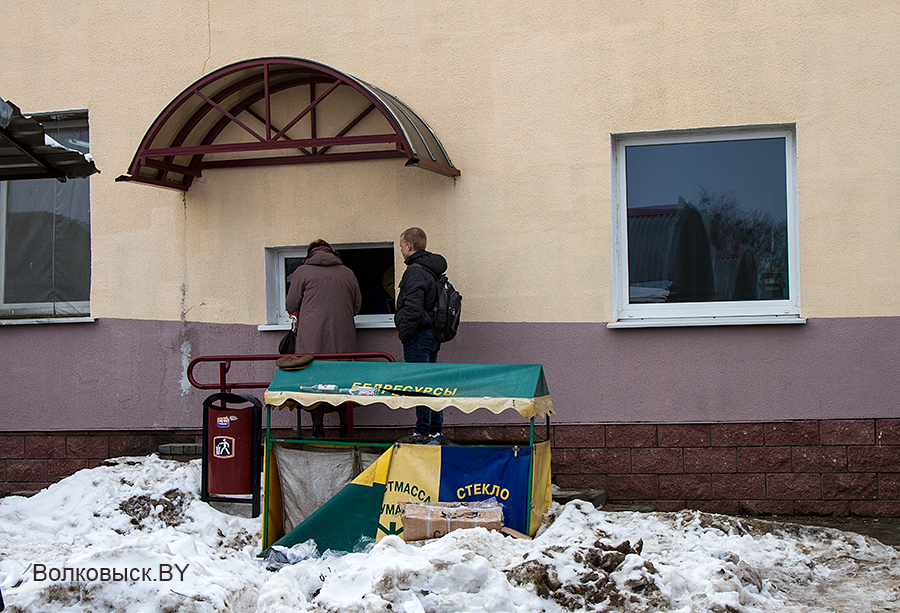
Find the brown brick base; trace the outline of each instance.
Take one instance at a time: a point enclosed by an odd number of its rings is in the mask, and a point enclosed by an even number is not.
[[[610,503],[648,507],[668,511],[688,508],[730,514],[748,514],[900,516],[900,419],[871,419],[867,420],[816,420],[768,423],[664,425],[606,425],[554,428],[553,473],[557,484],[566,488],[597,488],[606,490]]]
[[[872,419],[864,420],[809,420],[792,422],[721,424],[552,425],[551,429],[553,482],[564,488],[606,490],[610,504],[649,507],[663,511],[693,509],[730,514],[851,515],[874,517],[900,517],[900,419]],[[159,452],[161,445],[202,442],[198,431],[0,433],[0,494],[40,489],[83,468],[94,467],[107,458]],[[455,441],[528,440],[528,427],[445,427],[445,437]],[[409,434],[409,430],[356,430],[356,437],[393,440]],[[536,427],[536,437],[545,438],[544,424]],[[277,435],[293,436],[290,430]]]
[[[115,457],[148,455],[159,450],[160,445],[168,443],[193,443],[201,441],[201,432],[166,431],[129,432],[124,431],[79,431],[46,433],[38,432],[0,433],[0,496],[22,491],[39,490],[84,468],[96,467],[104,460]]]

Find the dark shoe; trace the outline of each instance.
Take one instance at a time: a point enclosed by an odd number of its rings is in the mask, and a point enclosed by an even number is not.
[[[325,438],[324,428],[323,426],[313,427],[313,438]]]
[[[292,371],[304,369],[313,361],[313,357],[308,355],[296,356],[290,355],[292,356],[284,356],[276,359],[275,364],[281,369],[287,371]]]
[[[409,444],[425,442],[422,438],[414,434],[413,435],[409,435],[399,438],[394,442],[404,444]]]
[[[426,444],[429,440],[429,435],[419,433],[414,431],[413,435],[412,442],[416,444]]]
[[[343,439],[348,437],[348,425],[343,423],[342,423],[340,424],[339,425],[339,438]]]
[[[426,444],[431,445],[441,445],[443,440],[442,433],[438,433],[429,435]]]

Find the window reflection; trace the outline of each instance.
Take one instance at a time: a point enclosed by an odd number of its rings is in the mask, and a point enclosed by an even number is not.
[[[629,303],[700,302],[786,299],[789,295],[788,278],[787,197],[785,138],[755,139],[626,146],[626,186],[628,241]]]

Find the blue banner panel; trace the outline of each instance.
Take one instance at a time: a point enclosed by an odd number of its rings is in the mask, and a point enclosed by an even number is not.
[[[441,472],[439,500],[443,502],[468,501],[480,501],[495,498],[503,505],[504,525],[521,532],[526,532],[526,520],[530,450],[529,446],[517,447],[464,447],[442,446],[441,451]]]

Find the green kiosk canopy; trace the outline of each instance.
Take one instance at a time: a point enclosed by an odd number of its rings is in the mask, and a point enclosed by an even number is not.
[[[266,404],[279,408],[297,405],[308,408],[320,402],[336,406],[347,401],[362,406],[382,403],[393,409],[409,409],[422,404],[438,411],[453,406],[468,414],[482,407],[497,414],[509,409],[515,410],[526,419],[552,414],[552,404],[542,368],[539,364],[487,364],[352,362],[317,360],[301,371],[277,371],[265,395]]]

